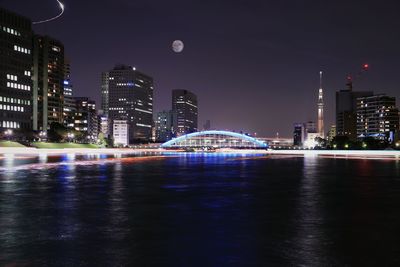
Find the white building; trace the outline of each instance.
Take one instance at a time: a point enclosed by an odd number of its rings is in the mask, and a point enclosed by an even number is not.
[[[319,133],[308,133],[307,136],[307,138],[304,143],[304,147],[307,148],[315,148],[318,144],[317,140],[316,139],[321,137]]]
[[[125,120],[114,120],[113,127],[113,134],[114,146],[127,146],[129,143],[128,126],[128,122]]]

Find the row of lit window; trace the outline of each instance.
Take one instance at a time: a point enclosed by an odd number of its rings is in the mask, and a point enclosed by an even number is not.
[[[76,120],[73,122],[78,123],[86,123],[89,121],[85,120],[81,121],[83,120]]]
[[[9,28],[4,26],[3,25],[2,30],[10,34],[18,36],[22,36],[21,35],[18,31],[11,28]]]
[[[9,74],[7,74],[7,78],[8,80],[17,81],[18,79],[19,78],[15,75]]]
[[[75,130],[78,131],[87,131],[87,127],[79,128],[80,127],[75,127]]]
[[[10,121],[3,121],[1,124],[3,128],[12,128],[16,129],[20,128],[20,124],[18,122]]]
[[[0,104],[0,110],[9,110],[13,111],[24,112],[24,107],[16,106],[6,105]]]
[[[31,90],[31,87],[27,85],[20,84],[9,82],[7,82],[7,87],[12,88],[24,90],[29,91]]]
[[[24,71],[24,75],[27,76],[29,76],[30,78],[31,74],[31,71]]]
[[[143,124],[139,123],[136,123],[136,126],[138,126],[150,128],[153,126],[150,125]]]
[[[20,52],[27,54],[31,54],[31,50],[26,48],[21,47],[16,45],[14,45],[14,50]]]
[[[118,83],[115,85],[120,86],[133,86],[136,84],[132,83]]]
[[[144,112],[145,113],[152,114],[152,111],[145,110],[137,108],[134,109],[137,111]]]
[[[30,100],[19,99],[15,98],[6,97],[0,96],[0,102],[12,103],[17,104],[30,105]]]

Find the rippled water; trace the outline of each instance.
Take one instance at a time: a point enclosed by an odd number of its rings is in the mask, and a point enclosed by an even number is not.
[[[170,154],[165,156],[116,158],[108,156],[70,156],[6,157],[1,160],[0,197],[0,265],[77,266],[248,266],[288,266],[293,265],[316,266],[337,266],[400,265],[400,161],[386,161],[333,159],[309,157],[266,157],[235,155],[199,154]]]

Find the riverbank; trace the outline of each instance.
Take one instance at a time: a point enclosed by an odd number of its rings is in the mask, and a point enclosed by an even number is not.
[[[13,154],[18,155],[37,155],[44,154],[59,155],[72,153],[85,155],[88,154],[131,154],[149,152],[149,153],[160,152],[165,151],[160,149],[140,149],[118,148],[44,148],[22,147],[0,147],[0,154],[7,155]]]
[[[150,149],[144,148],[140,149],[136,148],[135,149],[131,148],[44,148],[20,147],[0,147],[0,154],[7,155],[5,154],[26,155],[35,155],[46,154],[57,155],[74,153],[77,154],[104,154],[108,155],[117,154],[127,154],[150,153],[175,153],[196,154],[200,153],[215,154],[246,154],[271,155],[294,156],[308,157],[351,158],[380,159],[400,159],[400,151],[396,150],[246,150],[224,149],[218,150],[214,152],[185,152],[181,150],[167,150],[160,148],[154,148]]]

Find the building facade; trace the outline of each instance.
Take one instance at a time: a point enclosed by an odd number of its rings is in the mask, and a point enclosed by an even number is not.
[[[64,47],[62,43],[47,36],[43,36],[35,35],[33,41],[33,97],[33,130],[38,131],[47,131],[53,122],[63,124],[64,89],[65,70],[64,61]]]
[[[186,134],[198,131],[198,105],[197,96],[193,93],[187,90],[180,89],[176,89],[172,91],[172,110],[176,115],[176,120],[174,123],[174,128],[176,132],[176,136],[180,136]]]
[[[113,142],[114,146],[126,146],[130,144],[129,141],[129,128],[130,128],[127,121],[125,120],[114,120],[113,123]]]
[[[114,120],[127,120],[129,137],[129,143],[147,141],[151,140],[152,135],[153,113],[153,79],[149,76],[136,70],[135,68],[124,65],[117,65],[114,69],[108,72],[108,117],[111,125],[113,125]]]
[[[167,141],[171,139],[175,136],[173,125],[173,122],[176,121],[176,117],[175,113],[171,110],[167,111],[165,111],[157,112],[155,118],[154,117],[155,135],[155,141],[159,142],[163,142]]]
[[[331,143],[333,140],[335,136],[336,138],[337,133],[336,129],[336,125],[331,125],[331,126],[329,130],[327,138],[329,143]]]
[[[109,72],[103,72],[101,76],[101,112],[103,116],[108,117],[109,107]]]
[[[381,140],[386,140],[390,142],[397,140],[399,129],[399,111],[396,105],[396,98],[382,94],[366,97],[357,98],[357,134],[358,138],[372,137]]]
[[[64,62],[64,88],[63,93],[64,97],[63,110],[63,115],[64,125],[68,128],[74,128],[74,115],[76,111],[76,102],[73,96],[73,85],[71,79],[71,69],[69,60],[65,59]]]
[[[306,136],[306,132],[304,123],[296,123],[295,125],[294,123],[293,141],[293,145],[295,146],[299,146],[299,147],[303,146],[303,145],[305,141]]]
[[[32,75],[32,37],[33,35],[31,21],[26,18],[0,8],[0,130],[13,129],[19,129],[28,131],[32,130],[32,98],[33,86],[31,77]]]
[[[88,141],[93,142],[97,140],[98,134],[98,121],[95,102],[86,97],[75,97],[76,105],[76,110],[74,116],[74,129],[79,132],[83,133],[84,136]]]
[[[107,117],[103,115],[98,115],[99,133],[102,133],[107,139],[109,136],[109,122]]]
[[[347,136],[351,140],[357,140],[357,98],[371,96],[374,94],[370,91],[360,92],[353,91],[349,89],[339,90],[341,91],[336,92],[336,128],[338,136]]]

